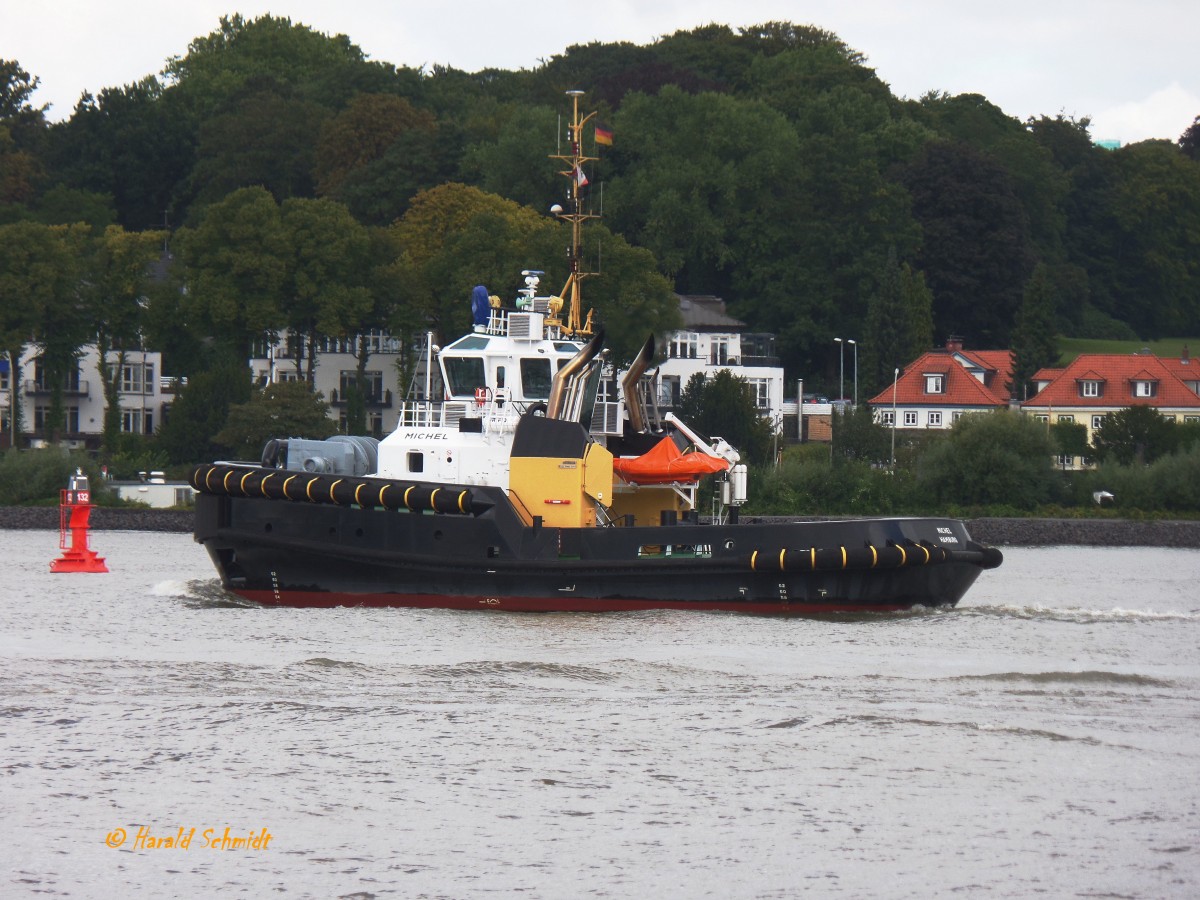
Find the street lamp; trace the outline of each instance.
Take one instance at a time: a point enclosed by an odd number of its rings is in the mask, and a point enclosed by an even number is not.
[[[848,343],[854,346],[854,354],[853,358],[854,364],[854,408],[857,409],[858,401],[858,376],[857,353],[857,342],[852,339],[848,339]]]
[[[893,408],[891,444],[891,469],[894,473],[895,459],[895,442],[896,426],[897,404],[897,389],[899,369],[897,367],[894,372],[893,395]]]
[[[845,344],[842,338],[836,336],[833,340],[839,344],[840,367],[839,386],[839,392],[838,401],[840,402],[844,397],[844,348]]]

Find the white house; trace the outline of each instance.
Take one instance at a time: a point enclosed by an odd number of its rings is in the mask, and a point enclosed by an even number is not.
[[[407,395],[409,384],[401,385],[398,365],[403,347],[401,339],[378,330],[367,333],[369,355],[365,374],[367,383],[365,402],[368,432],[378,437],[393,431],[398,424],[399,402]],[[326,397],[344,432],[346,425],[348,388],[356,382],[358,361],[356,354],[358,336],[343,338],[319,337],[316,348],[313,389]],[[256,348],[255,355],[249,362],[255,384],[260,386],[275,382],[301,380],[307,372],[307,359],[290,333],[284,332],[277,336],[278,352],[264,344]]]
[[[118,400],[121,410],[121,430],[128,433],[151,434],[161,425],[175,393],[176,381],[161,377],[161,354],[155,351],[129,350],[122,368]],[[41,446],[45,440],[45,420],[49,410],[52,391],[42,363],[40,347],[29,344],[21,355],[19,374],[10,372],[7,360],[0,361],[0,419],[3,435],[0,446],[11,444],[11,390],[15,379],[22,412],[22,439],[30,446]],[[98,446],[103,431],[105,396],[98,369],[98,348],[94,344],[83,347],[73,370],[66,376],[63,386],[63,400],[66,416],[65,430],[60,436],[61,442],[74,449],[93,449]],[[117,365],[118,353],[113,350],[108,354],[110,365]]]
[[[729,315],[723,299],[709,295],[677,295],[683,320],[683,328],[668,338],[666,358],[660,368],[660,407],[671,408],[678,406],[682,390],[693,375],[699,373],[711,378],[719,370],[726,369],[748,382],[754,393],[756,407],[760,415],[778,426],[782,419],[784,404],[784,371],[775,354],[774,335],[747,333],[745,323]]]

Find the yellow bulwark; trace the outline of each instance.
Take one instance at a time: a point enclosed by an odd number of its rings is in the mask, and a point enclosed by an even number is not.
[[[589,443],[582,458],[568,459],[557,457],[513,457],[510,466],[510,491],[517,509],[531,522],[533,516],[541,516],[544,525],[550,527],[591,527],[596,525],[596,503],[608,508],[611,503],[613,485],[612,454],[599,444]]]

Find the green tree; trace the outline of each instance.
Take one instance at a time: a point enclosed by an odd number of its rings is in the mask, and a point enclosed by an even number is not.
[[[262,187],[240,189],[207,209],[198,227],[181,229],[175,236],[184,268],[185,291],[183,309],[188,322],[202,334],[211,336],[230,357],[245,363],[253,341],[284,324],[283,304],[291,256],[290,246],[275,199]]]
[[[251,374],[243,360],[219,359],[214,366],[191,375],[187,384],[177,395],[169,417],[155,436],[156,448],[165,453],[173,464],[195,464],[212,460],[225,454],[226,448],[216,442],[215,437],[224,427],[231,405],[247,402],[251,394]]]
[[[871,407],[864,403],[843,413],[832,417],[832,457],[836,466],[851,462],[879,463],[890,459],[891,430],[878,423]]]
[[[1087,427],[1082,423],[1061,421],[1051,425],[1050,432],[1059,456],[1072,457],[1079,457],[1088,456],[1090,451],[1087,436]]]
[[[82,97],[68,121],[52,129],[48,159],[53,178],[67,187],[111,197],[118,223],[131,232],[164,226],[171,216],[194,163],[196,152],[196,125],[176,98],[165,96],[160,82],[152,76],[120,88],[105,88],[95,98],[88,93]]]
[[[37,325],[39,308],[45,305],[56,290],[57,270],[62,260],[56,249],[53,234],[47,227],[30,222],[0,225],[0,347],[7,363],[9,374],[9,446],[16,447],[22,430],[22,412],[20,387],[22,382],[21,355]]]
[[[266,442],[271,439],[292,437],[319,440],[324,439],[336,433],[336,423],[328,417],[329,406],[320,392],[313,392],[307,383],[297,381],[269,384],[253,393],[248,402],[230,405],[225,425],[214,439],[215,443],[230,449],[239,459],[259,459]]]
[[[1200,320],[1200,255],[1196,251],[1200,229],[1200,162],[1187,157],[1169,141],[1145,141],[1114,152],[1116,179],[1111,196],[1114,249],[1121,263],[1110,270],[1117,313],[1144,337],[1193,333]]]
[[[1176,425],[1166,419],[1152,406],[1132,406],[1109,414],[1104,417],[1100,427],[1092,434],[1096,457],[1103,461],[1113,460],[1123,465],[1141,465],[1150,463],[1173,452],[1177,444]]]
[[[499,197],[464,185],[448,184],[417,195],[408,213],[391,229],[402,251],[401,281],[410,322],[421,318],[445,338],[455,338],[470,326],[468,299],[475,284],[485,284],[491,292],[510,299],[520,285],[520,271],[527,269],[546,271],[540,287],[551,294],[567,283],[567,271],[563,248],[571,241],[565,225]],[[592,307],[606,329],[607,341],[617,360],[631,359],[650,333],[661,334],[679,325],[679,314],[666,279],[657,273],[653,257],[645,250],[630,246],[623,238],[596,224],[585,230],[584,265],[602,276],[585,280],[583,316]]]
[[[870,397],[892,382],[894,370],[905,366],[915,358],[908,355],[911,348],[907,339],[908,312],[905,308],[902,290],[902,273],[898,265],[895,248],[890,248],[887,259],[878,271],[876,285],[868,301],[866,320],[866,338],[864,342],[861,377],[864,396]]]
[[[1058,485],[1052,462],[1056,449],[1043,424],[1021,414],[1003,411],[966,415],[956,421],[945,438],[926,449],[917,459],[917,485],[924,495],[938,504],[971,505],[1000,504],[1027,511],[1054,498]]]
[[[17,212],[5,213],[4,207],[10,205],[16,207],[30,203],[34,198],[44,174],[43,149],[48,130],[45,114],[46,106],[35,107],[30,100],[40,80],[23,69],[17,61],[0,59],[0,217],[0,221],[18,218]]]
[[[160,232],[131,233],[113,224],[98,238],[93,240],[86,260],[81,292],[89,323],[94,327],[98,358],[97,367],[104,393],[105,403],[102,437],[105,454],[115,454],[121,430],[121,410],[119,404],[119,391],[128,351],[140,345],[145,310],[144,301],[151,281],[151,264],[158,258],[164,237]],[[109,362],[110,352],[116,350],[115,362]]]
[[[39,346],[44,385],[51,391],[44,429],[46,439],[53,442],[65,426],[63,392],[77,359],[78,351],[87,338],[88,320],[82,313],[78,292],[80,261],[88,229],[83,226],[48,226],[24,221],[0,227],[0,339],[9,364],[10,378],[10,442],[15,447],[20,432],[22,415],[18,390],[21,380],[20,358],[25,345],[31,341]]]
[[[231,103],[227,110],[204,120],[199,126],[196,162],[187,181],[192,199],[189,216],[194,221],[203,207],[224,197],[236,189],[258,185],[267,188],[279,203],[291,197],[311,197],[314,189],[312,174],[317,134],[328,114],[324,108],[312,102],[292,96],[289,88],[270,82]]]
[[[1010,176],[1000,164],[966,144],[936,141],[929,144],[903,176],[912,195],[914,212],[923,229],[924,241],[917,262],[926,276],[934,299],[934,318],[938,333],[968,336],[976,346],[1005,346],[1019,305],[1021,289],[1034,265],[1025,214]]]
[[[698,433],[709,438],[720,436],[739,451],[745,460],[761,464],[771,457],[773,430],[770,423],[758,415],[753,391],[748,382],[727,369],[720,369],[708,380],[703,373],[697,373],[691,377],[681,392],[680,401],[681,418]]]
[[[1040,262],[1026,284],[1013,335],[1013,362],[1012,381],[1008,386],[1011,395],[1021,400],[1027,399],[1028,386],[1035,373],[1045,367],[1056,365],[1059,357],[1056,329],[1057,319],[1057,299],[1048,266]]]
[[[367,229],[356,221],[345,207],[331,200],[291,199],[282,204],[280,218],[288,255],[287,279],[283,290],[286,319],[294,337],[307,345],[307,370],[302,370],[302,358],[295,359],[297,375],[312,383],[316,356],[316,343],[319,336],[346,337],[362,322],[371,307],[371,294],[367,284],[370,272],[371,239]]]
[[[914,270],[907,262],[900,267],[900,288],[901,304],[905,314],[904,357],[908,362],[914,360],[934,346],[933,296],[925,282],[924,274]]]

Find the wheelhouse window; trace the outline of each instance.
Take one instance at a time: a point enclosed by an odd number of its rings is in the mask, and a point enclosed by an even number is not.
[[[551,366],[549,358],[536,358],[524,358],[520,360],[520,366],[523,396],[527,399],[546,399],[550,396],[551,380]]]
[[[478,357],[443,357],[447,382],[447,386],[452,397],[473,398],[475,389],[486,386],[483,359]]]
[[[936,373],[932,374],[925,374],[925,393],[930,394],[943,394],[945,389],[945,377],[943,374]]]

